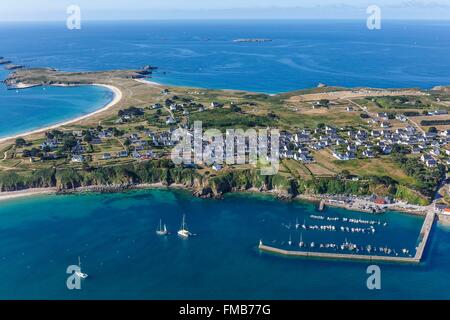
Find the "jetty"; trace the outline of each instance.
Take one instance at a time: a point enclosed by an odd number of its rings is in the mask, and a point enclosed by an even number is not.
[[[430,233],[436,216],[435,217],[435,212],[431,209],[430,209],[427,214],[424,222],[421,229],[418,240],[418,245],[416,249],[416,253],[414,257],[414,259],[421,260],[427,243],[428,239]]]
[[[321,211],[323,211],[325,207],[325,201],[322,199],[320,202],[318,210]]]
[[[424,253],[428,238],[432,228],[435,218],[435,214],[433,210],[429,210],[426,216],[418,238],[418,243],[414,257],[385,256],[381,255],[374,255],[335,253],[307,251],[287,250],[274,247],[263,244],[262,240],[260,240],[258,248],[260,251],[292,257],[318,258],[321,259],[348,260],[359,261],[382,262],[389,262],[400,263],[417,264],[421,261]]]

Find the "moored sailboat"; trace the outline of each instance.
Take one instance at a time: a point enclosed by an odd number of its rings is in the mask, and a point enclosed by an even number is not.
[[[163,236],[164,235],[168,235],[169,233],[165,224],[163,226],[162,221],[160,218],[160,220],[159,229],[156,230],[156,234],[159,235]]]
[[[192,235],[188,230],[187,227],[185,220],[185,215],[183,215],[183,218],[181,227],[179,231],[178,230],[178,234],[180,237],[187,238]]]

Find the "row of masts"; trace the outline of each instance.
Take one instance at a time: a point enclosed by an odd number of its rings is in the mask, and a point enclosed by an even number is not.
[[[348,222],[351,223],[356,224],[377,225],[381,225],[385,227],[387,226],[387,222],[383,222],[383,224],[379,219],[377,220],[365,220],[360,217],[359,219],[352,218],[342,217],[342,219],[339,217],[327,217],[320,215],[310,215],[309,218],[317,220],[336,221]],[[297,219],[297,225],[298,223],[298,217]]]
[[[300,240],[298,243],[298,247],[303,248],[313,248],[317,247],[323,249],[331,249],[344,251],[348,251],[354,253],[364,252],[365,251],[370,254],[376,252],[383,253],[387,255],[391,255],[398,256],[401,254],[411,257],[409,249],[403,248],[398,252],[394,249],[390,248],[386,246],[379,246],[379,247],[371,245],[363,246],[359,246],[356,244],[349,242],[345,237],[345,241],[339,245],[335,243],[322,243],[316,244],[315,242],[305,243],[303,239],[302,233],[300,233]],[[289,239],[287,243],[289,246],[293,246],[292,235],[293,234],[289,234]],[[285,244],[282,241],[281,245]],[[275,243],[275,240],[272,242]]]
[[[306,219],[303,220],[303,224],[299,223],[298,216],[294,225],[295,230],[301,229],[306,230],[330,231],[334,232],[339,230],[343,232],[359,233],[368,234],[373,234],[377,231],[374,226],[375,225],[386,227],[388,222],[384,222],[373,220],[351,219],[343,217],[341,221],[356,224],[360,223],[364,225],[368,225],[368,227],[360,227],[342,226],[338,227],[332,224],[320,225],[313,224],[307,225],[306,223]],[[325,220],[325,217],[322,216],[310,215],[310,218],[320,220]],[[338,221],[342,218],[338,217],[327,217],[326,220],[329,221]],[[291,229],[293,226],[291,223],[287,224],[283,223],[282,225],[287,229]]]

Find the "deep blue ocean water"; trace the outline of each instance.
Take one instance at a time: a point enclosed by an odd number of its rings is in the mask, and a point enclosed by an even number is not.
[[[314,204],[299,202],[282,202],[267,196],[245,194],[228,196],[223,200],[207,200],[195,198],[185,191],[142,190],[117,194],[97,194],[39,197],[3,202],[0,207],[0,298],[58,298],[65,299],[116,298],[188,299],[192,298],[297,299],[323,298],[328,299],[431,298],[449,298],[450,233],[440,227],[434,229],[424,263],[418,265],[380,264],[382,289],[378,291],[369,291],[366,286],[366,269],[369,263],[299,259],[288,258],[260,253],[256,248],[260,238],[269,243],[276,239],[279,246],[292,233],[294,242],[298,242],[299,233],[282,226],[294,222],[297,216],[301,222],[314,223],[308,216],[318,213]],[[349,212],[344,210],[328,208],[326,214],[330,216],[377,219],[389,224],[374,236],[337,233],[333,237],[360,243],[364,241],[382,243],[389,246],[414,247],[423,218],[391,212],[378,216]],[[77,264],[77,256],[81,256],[83,271],[89,274],[89,278],[83,281],[81,291],[69,291],[65,286],[67,265]],[[187,214],[187,222],[191,231],[198,235],[182,241],[176,234],[160,238],[154,233],[161,217],[173,234],[180,227],[182,213]],[[330,240],[330,232],[311,231],[303,234],[304,241],[326,242]]]
[[[0,28],[0,55],[10,58],[15,62],[31,66],[49,66],[69,71],[137,68],[149,64],[161,67],[154,79],[169,84],[186,85],[204,87],[241,89],[268,92],[280,92],[316,86],[320,82],[331,85],[385,87],[422,87],[427,88],[440,84],[450,84],[450,22],[430,21],[383,21],[382,30],[367,30],[365,20],[357,21],[166,21],[132,22],[83,22],[81,30],[67,30],[64,23],[1,23]],[[236,43],[232,41],[239,38],[270,38],[273,42],[259,43]]]
[[[424,263],[418,266],[382,264],[382,290],[374,292],[366,289],[366,263],[361,263],[283,258],[259,253],[256,248],[259,239],[287,241],[288,231],[280,225],[314,212],[313,205],[280,202],[267,197],[231,196],[222,201],[196,199],[183,192],[141,191],[114,195],[53,196],[25,199],[0,203],[0,298],[302,298],[450,298],[450,231],[441,227],[434,229]],[[332,85],[384,87],[430,87],[441,84],[450,84],[450,22],[385,21],[381,31],[367,31],[364,21],[275,21],[229,22],[161,21],[157,22],[86,22],[80,31],[67,31],[64,23],[36,24],[0,23],[0,54],[19,64],[36,67],[47,66],[69,71],[82,71],[141,67],[147,64],[158,66],[154,79],[163,83],[213,88],[232,88],[274,93],[315,86],[320,82]],[[61,121],[93,110],[110,98],[110,93],[98,88],[38,88],[8,92],[0,85],[0,136]],[[389,213],[380,218],[389,222],[388,228],[373,240],[382,245],[414,248],[421,218]],[[173,231],[177,229],[183,212],[187,214],[191,229],[200,235],[183,242],[175,236],[164,239],[155,236],[154,230],[161,215]],[[83,290],[74,292],[65,288],[65,267],[76,262],[78,254],[82,256],[82,264],[91,277],[83,283]],[[267,43],[233,43],[234,38],[271,38]],[[328,214],[360,217],[359,214],[330,208]],[[309,241],[321,241],[324,234],[304,234]],[[7,75],[0,70],[0,77]]]
[[[31,67],[52,67],[67,71],[79,71],[140,68],[148,64],[160,67],[153,77],[157,81],[167,84],[213,88],[238,89],[274,93],[316,86],[320,82],[330,85],[385,87],[418,87],[427,88],[443,84],[450,85],[450,22],[385,21],[381,30],[373,31],[367,29],[365,21],[153,21],[141,22],[83,22],[81,30],[68,30],[63,23],[0,23],[0,54],[16,63]],[[9,134],[22,132],[73,118],[99,108],[108,98],[103,88],[53,88],[49,94],[37,89],[24,90],[16,100],[15,92],[7,92],[4,86],[0,84],[0,137]],[[263,43],[237,43],[232,41],[239,38],[267,38],[273,41]],[[0,70],[0,78],[4,78],[7,72]]]

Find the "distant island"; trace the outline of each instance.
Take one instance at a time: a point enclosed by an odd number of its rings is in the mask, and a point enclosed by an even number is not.
[[[272,40],[273,39],[261,38],[244,38],[240,39],[236,39],[232,41],[234,42],[271,42]]]

